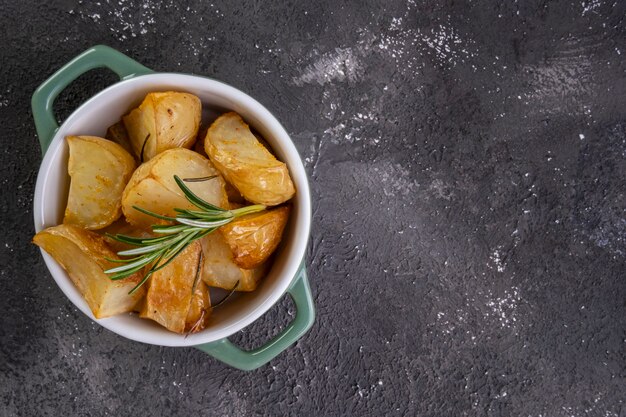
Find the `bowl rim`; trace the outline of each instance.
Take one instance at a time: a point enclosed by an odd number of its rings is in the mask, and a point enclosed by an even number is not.
[[[212,342],[226,338],[246,327],[258,319],[281,299],[297,276],[305,257],[310,233],[312,216],[310,188],[303,162],[288,132],[270,111],[257,100],[240,90],[226,83],[204,76],[170,72],[157,72],[136,76],[122,80],[109,86],[91,97],[74,110],[57,129],[43,158],[38,171],[33,202],[33,212],[35,232],[43,230],[45,216],[43,195],[48,181],[50,172],[64,147],[65,127],[72,124],[85,111],[118,90],[136,87],[142,82],[151,81],[159,81],[165,85],[181,83],[190,85],[179,88],[193,90],[192,84],[202,83],[203,89],[217,91],[246,108],[258,118],[268,130],[272,131],[281,151],[291,157],[290,173],[298,185],[297,190],[299,221],[293,228],[298,230],[293,242],[297,245],[295,258],[286,260],[286,265],[277,281],[278,285],[259,305],[234,324],[222,327],[216,326],[188,336],[167,331],[170,336],[160,341],[135,329],[119,328],[110,318],[96,319],[81,294],[76,301],[77,290],[65,272],[55,260],[42,249],[40,250],[49,271],[58,286],[64,294],[75,306],[96,323],[121,336],[135,341],[162,346],[192,346]]]

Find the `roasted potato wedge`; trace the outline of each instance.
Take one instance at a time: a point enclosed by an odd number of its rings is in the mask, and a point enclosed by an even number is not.
[[[287,167],[284,163],[276,159],[256,138],[248,126],[237,113],[231,112],[221,116],[210,126],[205,139],[205,150],[208,156],[225,178],[229,182],[241,193],[246,200],[259,204],[270,205],[278,205],[290,199],[296,192]]]
[[[225,182],[211,162],[195,152],[182,148],[177,148],[165,151],[141,166],[134,172],[122,196],[122,210],[127,220],[131,225],[148,229],[152,224],[167,223],[135,210],[132,206],[137,206],[167,216],[175,216],[174,208],[189,209],[197,209],[186,198],[172,177],[177,174],[181,179],[194,178],[202,178],[217,175],[217,177],[207,181],[187,183],[188,187],[201,198],[210,203],[225,208],[230,208],[225,190]]]
[[[147,284],[148,288],[140,313],[140,317],[154,320],[171,331],[181,333],[192,330],[197,331],[205,327],[210,309],[208,290],[200,278],[202,264],[200,264],[202,249],[199,242],[193,242],[166,267],[152,274]]]
[[[135,162],[131,155],[119,145],[106,139],[90,136],[69,136],[66,138],[69,148],[69,154],[68,171],[71,178],[69,194],[63,222],[80,226],[90,230],[102,228],[110,224],[121,216],[121,199],[124,188],[129,180],[135,167]]]
[[[201,119],[201,103],[198,97],[187,93],[169,91],[149,93],[139,107],[133,110],[122,119],[129,136],[131,145],[135,154],[140,161],[144,162],[149,160],[158,154],[168,149],[177,148],[191,148],[195,142]]]
[[[267,271],[268,264],[264,264],[254,269],[245,269],[241,268],[234,263],[232,252],[220,233],[214,232],[201,239],[203,254],[203,262],[202,279],[208,286],[239,291],[251,291],[255,290],[259,282],[263,278]]]
[[[233,262],[238,266],[245,269],[251,269],[256,268],[265,262],[275,250],[280,242],[284,228],[289,218],[290,207],[287,206],[247,215],[234,220],[230,223],[221,227],[219,231],[230,248],[233,255]]]
[[[121,120],[108,128],[106,133],[105,138],[114,142],[118,144],[124,148],[129,154],[134,155],[132,147],[130,143],[130,139],[126,130],[125,126]]]
[[[118,265],[104,258],[119,259],[115,253],[105,244],[104,237],[94,232],[85,230],[73,225],[63,224],[45,229],[35,235],[32,241],[53,257],[67,272],[71,280],[83,296],[96,318],[99,319],[131,311],[146,291],[141,287],[131,295],[127,294],[142,279],[142,273],[138,272],[131,276],[122,280],[113,281],[103,271]]]

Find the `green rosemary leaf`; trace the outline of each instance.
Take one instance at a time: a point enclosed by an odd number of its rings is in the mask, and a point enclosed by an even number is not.
[[[184,232],[201,231],[205,229],[197,227],[186,226],[188,225],[170,226],[171,225],[165,226],[162,227],[178,227],[182,226],[183,228],[175,233],[166,233],[161,236],[147,239],[144,239],[144,242],[148,242],[149,244],[158,243],[167,240],[175,239],[177,235],[178,235]],[[158,233],[160,229],[157,229],[157,231],[153,230],[153,232]],[[153,224],[153,228],[159,226]]]
[[[174,236],[170,235],[166,235],[162,236],[149,238],[144,238],[142,241],[144,245],[148,245],[157,244],[164,241],[169,240],[174,238]]]
[[[243,207],[229,211],[233,214],[234,217],[240,217],[244,215],[251,214],[257,212],[264,211],[267,207],[264,205],[253,205],[249,206]]]
[[[168,240],[164,240],[164,241],[160,243],[147,246],[143,246],[138,248],[126,250],[118,252],[118,256],[126,256],[139,255],[149,253],[167,247],[172,243]]]
[[[152,274],[154,272],[150,271],[149,272],[145,274],[145,275],[139,283],[134,287],[130,290],[128,294],[131,295],[141,287],[148,279]]]
[[[179,177],[175,175],[174,178],[177,184],[181,189],[185,195],[188,200],[197,207],[204,210],[223,211],[228,211],[207,202],[202,199],[195,194],[185,184]]]
[[[144,269],[146,265],[138,265],[131,269],[130,269],[116,273],[110,276],[111,281],[112,280],[119,280],[127,278],[140,271]],[[150,263],[149,261],[148,264]]]
[[[153,225],[152,228],[153,232],[161,234],[173,234],[178,233],[187,229],[189,227],[185,225]]]
[[[148,264],[156,258],[156,254],[143,257],[138,260],[119,267],[111,268],[103,272],[109,274],[113,274],[121,272],[127,272],[136,268],[137,266],[140,270],[144,266]],[[129,273],[129,275],[131,274],[133,273]]]
[[[141,245],[144,243],[142,243],[144,239],[139,237],[127,236],[128,235],[119,234],[113,235],[106,233],[106,236],[110,238],[119,242],[120,242],[133,245]]]
[[[175,221],[175,218],[158,214],[143,208],[136,206],[131,206],[136,210],[141,212],[147,215],[160,219],[170,221]]]
[[[197,239],[199,239],[213,232],[218,229],[218,227],[214,227],[216,228],[205,229],[198,235]]]
[[[174,210],[179,214],[175,217],[183,217],[182,214],[186,218],[205,218],[210,219],[214,218],[217,219],[232,218],[233,214],[229,211],[224,211],[220,212],[216,211],[202,211],[183,209],[175,208]]]
[[[141,281],[137,283],[137,285],[130,290],[128,294],[131,295],[141,287],[149,278],[153,273],[154,271],[154,264],[151,269],[145,274]],[[162,258],[165,252],[161,252],[155,262],[155,265],[159,263]]]
[[[209,228],[218,227],[230,223],[232,219],[226,219],[215,221],[209,221],[195,220],[177,217],[177,221],[182,224],[203,228]]]
[[[171,236],[167,236],[151,238],[139,237],[135,237],[124,235],[116,235],[112,237],[113,239],[123,243],[138,246],[146,246],[155,244],[167,239],[171,238]]]
[[[115,263],[125,263],[132,262],[136,260],[140,259],[140,257],[124,259],[114,259],[106,257],[104,257],[104,259],[110,262]]]
[[[185,238],[180,241],[177,245],[172,248],[167,250],[162,258],[166,258],[165,262],[162,264],[155,263],[155,267],[153,267],[152,272],[155,272],[166,267],[168,265],[185,249],[196,239],[193,240],[194,234],[190,234]]]
[[[135,270],[134,270],[130,273],[122,272],[124,273],[118,273],[110,276],[109,278],[113,281],[115,281],[125,279],[142,269],[143,268],[139,268]]]
[[[211,176],[194,178],[184,178],[183,181],[186,182],[201,182],[210,180],[218,177],[218,175],[215,175]]]
[[[138,265],[133,268],[115,273],[109,276],[111,280],[119,280],[127,278],[132,275],[142,270],[146,265],[150,263],[150,259],[146,264]],[[111,274],[110,271],[109,274]]]

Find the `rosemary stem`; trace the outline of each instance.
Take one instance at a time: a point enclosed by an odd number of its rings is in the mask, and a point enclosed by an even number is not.
[[[239,217],[244,215],[262,211],[268,208],[264,205],[259,205],[261,204],[257,205],[254,205],[243,207],[237,209],[231,210],[233,217]]]

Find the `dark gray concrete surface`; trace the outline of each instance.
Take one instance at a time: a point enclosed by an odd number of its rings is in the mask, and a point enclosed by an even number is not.
[[[331,416],[626,416],[626,3],[618,1],[381,1],[249,2],[245,5],[227,1],[198,2],[104,0],[37,5],[35,1],[1,2],[0,91],[2,206],[0,256],[0,416],[232,416],[255,415]],[[204,74],[229,83],[259,99],[283,122],[303,156],[312,184],[315,221],[307,258],[318,314],[311,332],[269,365],[249,373],[234,370],[193,349],[158,348],[128,341],[99,327],[77,311],[56,287],[37,250],[31,243],[33,190],[41,157],[30,113],[30,96],[40,82],[82,50],[99,42],[116,48],[156,70]],[[247,347],[258,346],[288,322],[293,308],[287,299],[233,340]],[[60,99],[56,109],[61,120],[87,98],[116,79],[103,69],[80,78]]]

